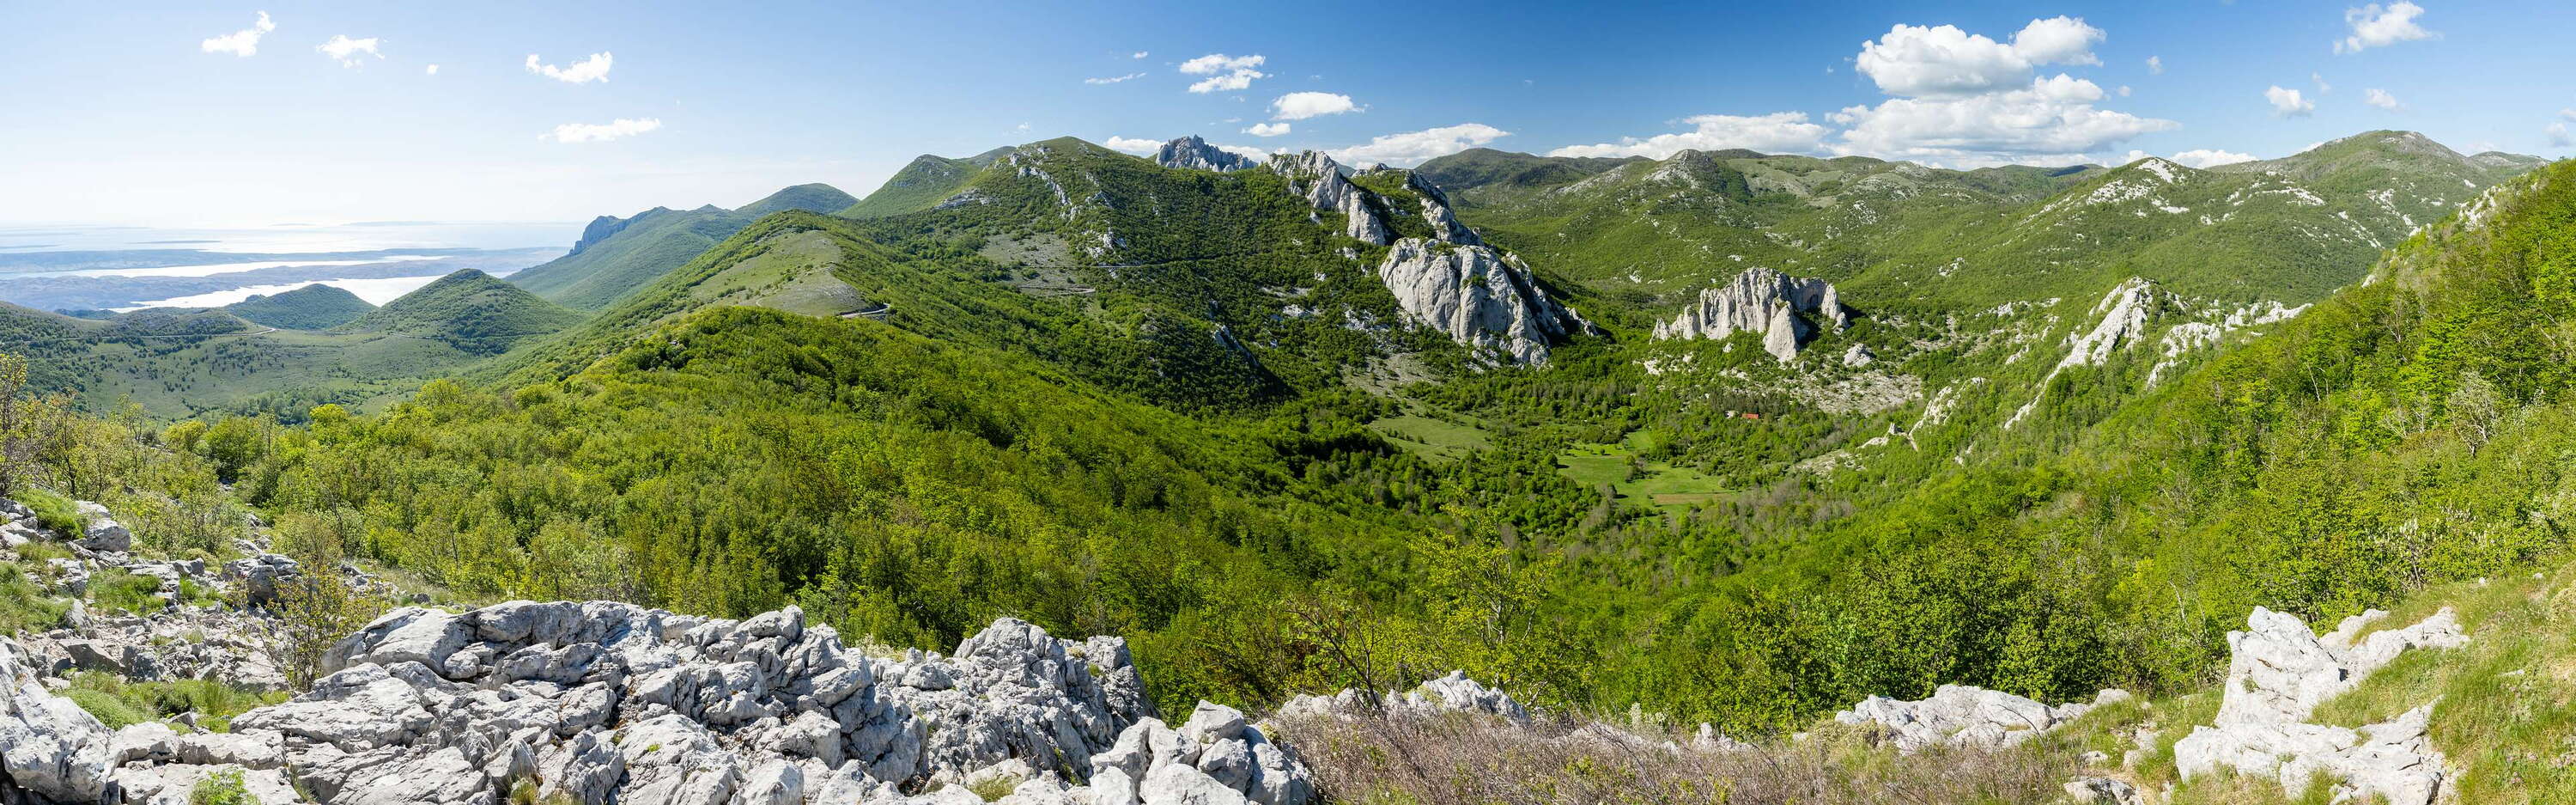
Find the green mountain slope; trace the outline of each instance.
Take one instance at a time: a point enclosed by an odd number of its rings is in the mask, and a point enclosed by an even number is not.
[[[925,154],[917,157],[866,198],[838,211],[843,216],[859,218],[876,218],[928,210],[954,195],[983,168],[1012,149],[1005,148],[964,159],[954,159]]]
[[[851,205],[851,196],[825,184],[807,184],[790,187],[734,211],[711,205],[684,211],[658,207],[624,219],[604,215],[590,224],[571,252],[560,258],[513,274],[509,281],[548,300],[580,311],[606,308],[625,295],[650,284],[765,214],[790,210],[832,212]]]
[[[523,341],[567,329],[583,320],[580,314],[552,304],[519,287],[479,271],[469,269],[452,273],[335,329],[340,332],[401,335],[434,340],[469,353],[487,355],[503,352]]]
[[[309,330],[324,330],[352,321],[376,307],[346,290],[320,283],[272,295],[251,297],[245,301],[226,306],[224,310],[253,323],[286,329]]]
[[[807,183],[788,187],[752,203],[739,207],[735,211],[755,218],[777,212],[795,210],[830,213],[846,208],[858,202],[857,198],[827,184]]]

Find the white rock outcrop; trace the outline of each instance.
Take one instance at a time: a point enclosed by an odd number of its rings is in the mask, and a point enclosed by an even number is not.
[[[1547,362],[1550,344],[1591,329],[1590,323],[1550,298],[1516,257],[1486,246],[1452,244],[1420,238],[1408,238],[1395,243],[1375,273],[1395,297],[1406,319],[1444,333],[1488,364],[1541,365]]]
[[[1464,671],[1453,671],[1448,675],[1425,682],[1413,689],[1399,693],[1391,691],[1378,695],[1375,705],[1390,713],[1428,715],[1447,713],[1472,713],[1502,717],[1517,723],[1529,721],[1529,713],[1519,702],[1501,690],[1487,686],[1465,675]],[[1360,689],[1345,689],[1331,696],[1306,694],[1291,697],[1278,709],[1281,716],[1353,716],[1369,714],[1373,705]]]
[[[1874,695],[1833,716],[1838,723],[1854,725],[1876,725],[1890,732],[1890,741],[1902,752],[1909,753],[1937,746],[1996,748],[2011,746],[2068,723],[2095,707],[2129,699],[2129,693],[2114,689],[2101,691],[2093,703],[2072,703],[2053,706],[2020,696],[1971,686],[1943,685],[1930,697],[1917,701],[1904,701]]]
[[[11,802],[100,802],[108,789],[111,735],[105,726],[71,700],[47,691],[24,649],[12,641],[0,640],[0,682],[9,688],[0,698],[0,773],[0,800]]]
[[[614,602],[520,602],[455,614],[411,607],[387,614],[333,647],[324,661],[329,674],[301,697],[236,716],[230,733],[172,734],[168,727],[119,733],[119,775],[154,797],[232,765],[265,782],[274,774],[326,804],[498,802],[517,783],[534,780],[542,798],[578,803],[871,803],[980,801],[967,787],[1009,786],[1009,802],[1248,802],[1301,805],[1315,796],[1311,776],[1294,755],[1227,708],[1203,704],[1178,731],[1157,720],[1121,639],[1062,640],[1007,617],[961,643],[954,655],[867,656],[844,647],[831,627],[807,624],[794,607],[742,620],[712,620]]]
[[[1270,168],[1289,180],[1291,191],[1308,201],[1315,210],[1342,213],[1345,217],[1344,235],[1372,244],[1387,245],[1392,241],[1391,231],[1370,202],[1370,195],[1344,177],[1341,166],[1322,152],[1306,151],[1277,157],[1268,164]]]
[[[1222,172],[1251,169],[1259,165],[1258,161],[1211,145],[1196,134],[1166,141],[1152,158],[1155,163],[1164,167],[1205,170]]]
[[[2468,642],[2453,613],[2447,608],[2410,627],[2377,632],[2355,642],[2361,631],[2388,613],[2373,610],[2343,620],[2334,632],[2319,638],[2298,617],[2258,607],[2249,616],[2247,630],[2228,633],[2231,657],[2220,708],[2211,725],[2197,727],[2174,746],[2177,768],[2186,780],[2227,766],[2241,773],[2279,780],[2285,792],[2295,797],[2319,773],[2335,781],[2335,801],[2377,796],[2394,805],[2429,805],[2439,794],[2446,776],[2442,754],[2431,746],[2425,730],[2433,704],[2416,707],[2392,720],[2355,729],[2309,723],[2314,707],[2354,686],[2409,648],[2453,648]]]
[[[1829,321],[1838,330],[1849,327],[1849,315],[1832,284],[1820,279],[1793,277],[1772,268],[1749,268],[1725,284],[1706,289],[1674,319],[1658,324],[1652,333],[1654,339],[1723,339],[1747,331],[1762,335],[1765,350],[1783,362],[1793,359],[1804,345],[1819,334],[1800,314],[1812,314]]]

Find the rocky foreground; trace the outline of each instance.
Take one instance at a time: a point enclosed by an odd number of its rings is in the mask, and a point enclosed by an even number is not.
[[[391,611],[331,647],[311,691],[231,718],[227,731],[210,731],[188,716],[111,730],[58,690],[72,671],[105,671],[127,679],[207,678],[250,689],[284,686],[260,636],[270,627],[258,605],[304,568],[246,544],[251,557],[219,566],[131,558],[121,527],[91,503],[80,541],[37,527],[24,509],[0,500],[0,534],[14,542],[61,540],[75,556],[50,572],[58,588],[110,571],[160,580],[165,609],[147,616],[75,616],[72,628],[0,642],[0,803],[188,803],[204,787],[222,783],[259,802],[339,805],[573,803],[584,805],[930,803],[1301,805],[1319,800],[1318,777],[1270,725],[1206,701],[1171,723],[1158,715],[1120,638],[1059,639],[1026,622],[1004,617],[947,654],[852,646],[793,607],[742,620],[702,618],[614,602],[510,602],[459,613],[413,607]],[[2217,716],[2173,745],[2183,778],[2225,770],[2277,780],[2290,795],[2321,775],[2337,797],[2430,805],[2452,773],[2424,731],[2431,701],[2389,722],[2352,729],[2309,722],[2312,710],[2411,648],[2456,648],[2468,640],[2448,609],[2410,627],[2370,631],[2386,613],[2363,613],[2320,637],[2295,617],[2257,608],[2244,631],[2229,634],[2232,661]],[[1293,697],[1278,713],[1316,737],[1358,720],[1468,718],[1620,752],[1702,757],[1775,751],[1702,728],[1683,740],[1600,722],[1545,723],[1504,692],[1456,673],[1404,691]],[[2130,695],[2107,689],[2090,702],[2050,705],[1997,691],[1947,685],[1918,702],[1872,696],[1834,717],[1898,752],[2004,749],[2058,729]],[[2094,771],[2065,784],[2070,802],[2147,802],[2101,758],[2087,758]],[[228,590],[251,609],[181,600],[190,584]],[[2156,743],[2151,721],[2122,765],[2136,766]],[[365,588],[375,582],[342,568],[342,582]]]

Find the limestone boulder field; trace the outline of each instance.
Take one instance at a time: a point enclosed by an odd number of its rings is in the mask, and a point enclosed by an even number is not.
[[[389,612],[329,650],[323,676],[309,693],[234,717],[230,733],[177,734],[160,723],[133,726],[115,736],[116,779],[153,798],[218,773],[241,772],[250,791],[301,790],[325,805],[498,802],[515,787],[532,784],[543,801],[585,803],[981,802],[972,791],[1010,791],[1008,802],[1237,802],[1302,805],[1316,796],[1311,776],[1296,757],[1230,708],[1202,703],[1177,730],[1157,718],[1122,639],[1063,640],[1020,620],[1001,618],[945,656],[916,650],[864,655],[793,607],[741,620],[706,619],[614,602],[519,602],[456,613],[412,607]],[[100,729],[96,765],[110,754]]]

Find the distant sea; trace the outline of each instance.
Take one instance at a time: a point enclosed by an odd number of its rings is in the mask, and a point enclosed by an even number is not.
[[[46,310],[110,309],[123,311],[152,307],[214,307],[317,283],[344,288],[374,304],[390,301],[452,271],[471,267],[501,277],[560,256],[581,233],[582,223],[371,222],[339,225],[290,225],[229,229],[110,226],[0,226],[0,301]]]

